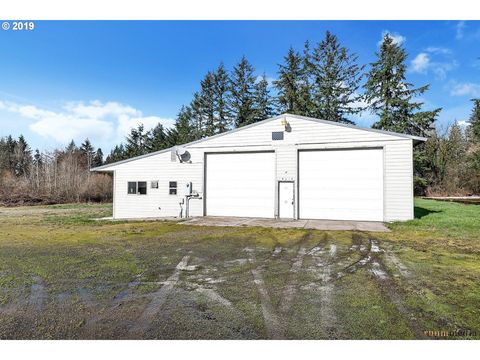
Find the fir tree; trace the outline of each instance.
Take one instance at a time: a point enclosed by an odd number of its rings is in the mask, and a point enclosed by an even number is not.
[[[40,186],[40,175],[43,164],[43,161],[42,156],[39,150],[40,149],[36,149],[33,158],[32,162],[33,166],[35,180],[35,184],[37,188]]]
[[[379,120],[373,126],[374,128],[404,133],[421,136],[425,136],[429,134],[433,128],[433,124],[437,116],[441,109],[436,109],[432,111],[420,111],[424,103],[414,101],[413,98],[422,94],[428,89],[428,85],[423,86],[415,89],[412,84],[406,81],[406,61],[407,55],[404,49],[398,44],[387,34],[384,38],[381,45],[380,50],[377,54],[378,60],[371,64],[370,70],[367,75],[367,81],[365,85],[365,97],[369,105],[371,112],[379,116]]]
[[[199,111],[202,117],[204,126],[202,136],[210,136],[216,134],[216,125],[215,112],[216,108],[215,99],[215,77],[212,72],[208,72],[205,76],[201,83],[201,89],[199,98],[200,102],[200,107]]]
[[[65,149],[65,152],[70,153],[72,153],[78,150],[78,149],[73,139],[72,139],[70,143],[69,143]]]
[[[43,161],[42,156],[39,150],[40,149],[36,149],[33,158],[33,165],[36,167],[41,167],[43,165]]]
[[[357,92],[360,86],[362,68],[357,63],[357,55],[349,53],[348,49],[342,46],[339,42],[336,36],[327,31],[325,38],[314,49],[312,55],[307,57],[308,65],[308,69],[313,78],[313,97],[314,105],[313,116],[326,120],[345,123],[353,123],[347,116],[363,110],[353,105],[362,98]]]
[[[284,63],[279,65],[278,76],[278,80],[274,81],[274,85],[278,92],[278,102],[281,108],[281,111],[293,114],[304,115],[308,112],[305,108],[305,91],[306,91],[304,79],[305,79],[304,62],[301,55],[291,47],[290,47],[287,54],[284,58]]]
[[[31,150],[26,140],[23,135],[20,135],[18,139],[15,144],[14,151],[14,162],[13,171],[16,176],[27,176],[30,171],[30,167],[32,163],[32,159]]]
[[[195,138],[193,132],[193,128],[191,123],[192,121],[192,111],[190,107],[186,106],[182,106],[177,116],[174,127],[174,132],[172,132],[171,137],[173,141],[173,145],[178,145],[187,143],[193,141]]]
[[[125,152],[128,157],[132,157],[141,155],[145,154],[147,150],[146,145],[148,134],[144,129],[144,125],[140,124],[137,128],[132,128],[130,134],[127,136],[126,141]]]
[[[81,144],[80,150],[84,157],[86,162],[87,169],[88,169],[92,168],[93,159],[95,155],[95,151],[93,146],[88,138]]]
[[[103,159],[103,152],[101,148],[98,148],[94,155],[92,163],[92,167],[97,167],[102,166],[104,162]]]
[[[148,134],[145,141],[145,146],[146,152],[151,152],[161,150],[169,147],[167,135],[162,124],[158,123]]]
[[[231,112],[229,107],[230,97],[230,80],[227,72],[224,67],[223,63],[221,63],[214,74],[214,93],[215,129],[215,133],[222,133],[228,130],[231,124],[232,117]]]
[[[469,120],[470,125],[469,126],[469,131],[472,135],[472,139],[471,140],[475,143],[480,144],[480,99],[471,99],[474,104]]]
[[[230,105],[234,119],[234,123],[235,127],[239,127],[253,123],[255,115],[254,100],[253,94],[255,85],[254,68],[248,61],[244,55],[239,63],[234,67],[231,79],[231,96]]]
[[[14,172],[15,159],[14,154],[17,142],[10,134],[9,136],[0,139],[0,176],[3,171],[7,171]]]
[[[314,90],[313,77],[311,72],[312,56],[309,42],[307,40],[304,45],[303,54],[301,65],[301,69],[299,81],[299,94],[298,98],[299,106],[299,111],[301,115],[314,117],[316,115],[314,99]]]
[[[192,132],[192,136],[195,140],[203,138],[205,135],[205,124],[201,98],[200,93],[196,92],[193,96],[193,99],[190,105]]]
[[[127,158],[128,158],[125,148],[123,144],[121,144],[115,146],[107,157],[104,164],[108,164],[123,160]]]
[[[270,93],[268,81],[264,73],[261,78],[257,81],[254,87],[254,95],[255,111],[255,115],[253,121],[255,122],[259,121],[264,120],[271,117],[275,114],[274,107],[274,101]]]

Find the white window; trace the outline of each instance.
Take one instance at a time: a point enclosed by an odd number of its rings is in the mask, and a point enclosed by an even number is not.
[[[177,182],[175,181],[170,181],[169,184],[169,194],[172,195],[177,195]]]
[[[128,182],[127,193],[130,194],[146,195],[147,193],[147,182],[145,181],[140,181],[136,182]]]
[[[159,181],[157,180],[155,181],[151,181],[151,188],[154,189],[158,189],[159,187]]]

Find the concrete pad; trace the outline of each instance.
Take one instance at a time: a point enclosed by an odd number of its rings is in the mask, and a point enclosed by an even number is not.
[[[320,230],[329,230],[334,231],[339,230],[352,231],[383,232],[389,232],[390,230],[381,222],[342,221],[336,220],[286,220],[278,219],[256,218],[232,217],[215,217],[207,216],[205,217],[196,217],[185,221],[182,223],[187,225],[210,226],[254,226],[274,228],[300,228]]]

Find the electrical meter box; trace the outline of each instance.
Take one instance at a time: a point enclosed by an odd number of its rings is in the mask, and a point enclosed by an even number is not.
[[[187,196],[192,194],[192,182],[188,182],[185,184],[184,191],[184,195]]]

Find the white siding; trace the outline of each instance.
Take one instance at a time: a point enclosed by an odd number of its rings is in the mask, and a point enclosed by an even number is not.
[[[348,127],[328,124],[297,118],[287,117],[291,128],[290,132],[284,131],[284,137],[283,144],[315,143],[320,144],[342,142],[346,142],[396,140],[400,138],[387,134],[379,133]],[[243,146],[270,146],[280,141],[271,141],[271,132],[284,130],[284,126],[281,123],[282,119],[276,119],[260,125],[251,127],[222,136],[216,137],[190,146],[193,148]]]
[[[389,142],[385,148],[385,221],[406,220],[413,219],[414,215],[413,210],[413,147],[412,140],[407,139],[402,141]]]
[[[203,154],[192,154],[192,164],[182,164],[178,162],[171,162],[170,152],[164,153],[119,165],[115,170],[115,208],[114,218],[138,218],[178,216],[180,212],[180,207],[179,203],[182,199],[185,185],[188,181],[192,181],[193,189],[202,189],[203,183]],[[147,195],[127,195],[127,181],[147,181]],[[203,209],[202,200],[191,200],[190,209],[192,215],[202,215]],[[169,195],[169,181],[177,181],[177,195]],[[159,189],[150,189],[150,181],[159,181]]]
[[[191,154],[191,163],[172,162],[170,151],[111,166],[104,170],[115,170],[114,218],[133,218],[178,216],[185,183],[191,180],[194,189],[203,195],[204,163],[204,152],[262,151],[274,150],[276,159],[275,170],[277,180],[294,180],[297,185],[297,151],[301,149],[384,147],[385,166],[384,193],[384,221],[413,219],[412,147],[412,140],[394,135],[373,132],[331,124],[327,124],[293,117],[288,117],[292,132],[284,132],[284,141],[271,141],[271,132],[285,130],[280,118],[200,142],[186,146]],[[127,181],[148,181],[147,195],[127,195]],[[190,212],[191,216],[203,216],[203,200],[191,200]],[[168,195],[168,181],[178,181],[178,196]],[[151,180],[159,180],[159,189],[150,189]],[[277,213],[276,201],[274,212]]]

